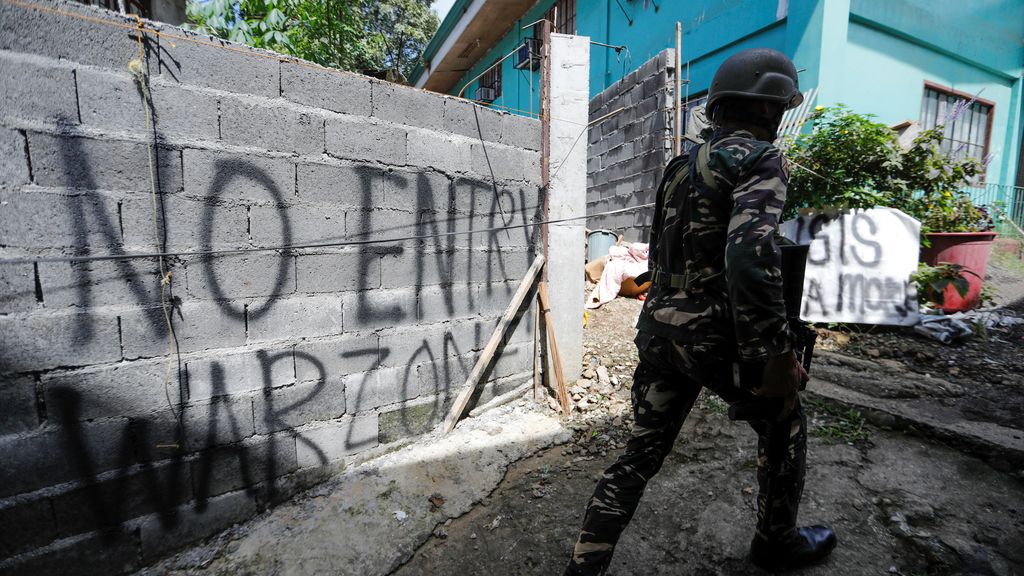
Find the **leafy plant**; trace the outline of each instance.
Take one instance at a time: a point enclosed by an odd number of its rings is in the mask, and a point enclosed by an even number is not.
[[[386,71],[389,79],[404,80],[419,61],[422,52],[440,24],[438,18],[429,8],[432,0],[189,0],[186,11],[190,24],[198,31],[230,40],[295,56],[326,66],[357,72],[368,70]]]
[[[979,278],[976,273],[959,264],[947,263],[940,263],[934,267],[921,262],[916,272],[911,275],[911,281],[915,283],[917,288],[918,299],[921,304],[935,303],[939,306],[943,305],[946,288],[952,285],[961,297],[965,297],[969,288],[969,281],[965,274],[969,274]]]
[[[791,218],[803,207],[816,208],[836,207],[853,209],[886,206],[897,208],[922,222],[922,232],[960,232],[989,230],[994,224],[985,209],[976,207],[962,191],[982,173],[984,165],[974,158],[958,158],[942,149],[944,134],[942,126],[921,131],[905,148],[889,126],[873,121],[873,116],[855,113],[843,105],[825,108],[820,107],[809,117],[815,124],[812,133],[799,135],[783,144],[792,165],[784,217]]]
[[[808,119],[814,122],[814,130],[784,144],[787,156],[793,165],[790,175],[785,217],[793,217],[800,207],[819,208],[831,207],[850,208],[867,208],[886,204],[889,181],[901,162],[901,150],[895,133],[887,126],[872,120],[873,116],[855,113],[844,105],[832,107],[818,107]]]
[[[869,436],[865,426],[866,422],[863,413],[855,409],[851,408],[844,410],[822,401],[809,401],[808,405],[813,409],[816,415],[826,418],[829,423],[820,425],[812,428],[811,433],[815,436],[836,442],[837,441],[852,443],[869,440]]]

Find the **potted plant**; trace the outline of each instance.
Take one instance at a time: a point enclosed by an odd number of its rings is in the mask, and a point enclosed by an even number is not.
[[[989,252],[995,236],[992,220],[984,208],[976,207],[963,190],[982,173],[984,165],[976,159],[956,157],[943,149],[943,127],[922,131],[906,144],[901,144],[900,137],[890,127],[874,121],[870,115],[858,114],[841,105],[825,108],[819,106],[809,118],[815,122],[814,130],[782,144],[792,165],[784,217],[791,218],[802,208],[831,209],[853,209],[883,206],[897,208],[921,222],[922,241],[921,260],[934,268],[944,262],[953,266],[942,269],[957,275],[960,281],[947,283],[942,296],[936,303],[945,311],[967,310],[978,305]],[[967,285],[963,295],[957,289]]]
[[[983,172],[985,166],[974,158],[958,158],[942,150],[943,134],[941,126],[935,129],[922,131],[913,141],[905,154],[896,175],[896,180],[901,186],[892,196],[904,206],[903,210],[920,221],[922,225],[921,261],[929,267],[939,267],[958,277],[955,282],[947,283],[941,295],[936,294],[930,301],[946,312],[964,311],[977,307],[980,303],[988,258],[996,236],[993,220],[985,208],[976,206],[963,190]]]

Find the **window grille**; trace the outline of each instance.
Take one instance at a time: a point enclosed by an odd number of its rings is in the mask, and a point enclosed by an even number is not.
[[[551,21],[553,25],[552,31],[556,33],[567,34],[576,34],[576,0],[557,0],[549,11],[545,14],[544,19]],[[536,37],[541,36],[537,33]]]
[[[957,158],[974,158],[983,162],[988,153],[994,107],[994,103],[926,82],[921,107],[921,125],[923,129],[931,129],[944,124],[942,150]]]
[[[493,95],[495,99],[501,96],[502,88],[502,83],[501,64],[495,63],[492,67],[487,70],[480,79],[479,84],[481,88],[488,88],[493,90]]]

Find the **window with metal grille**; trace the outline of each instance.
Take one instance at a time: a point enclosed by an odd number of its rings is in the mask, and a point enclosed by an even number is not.
[[[969,157],[984,161],[988,153],[994,108],[994,103],[963,93],[931,83],[925,83],[921,110],[921,126],[925,129],[931,129],[944,124],[942,150],[958,158]]]
[[[479,83],[480,87],[493,89],[494,93],[494,98],[501,97],[502,84],[501,65],[496,63],[481,76]]]
[[[576,34],[576,0],[557,0],[549,11],[545,14],[544,19],[551,21],[553,24],[553,32],[565,34]]]

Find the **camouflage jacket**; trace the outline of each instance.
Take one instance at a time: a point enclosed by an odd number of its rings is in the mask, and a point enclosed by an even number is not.
[[[718,352],[725,357],[756,361],[790,350],[792,338],[786,317],[782,291],[781,254],[774,239],[785,198],[789,174],[780,151],[769,143],[757,140],[747,131],[720,128],[709,135],[710,148],[707,165],[717,185],[708,187],[697,164],[699,146],[669,162],[659,188],[650,238],[650,267],[655,278],[636,327],[646,332]]]

